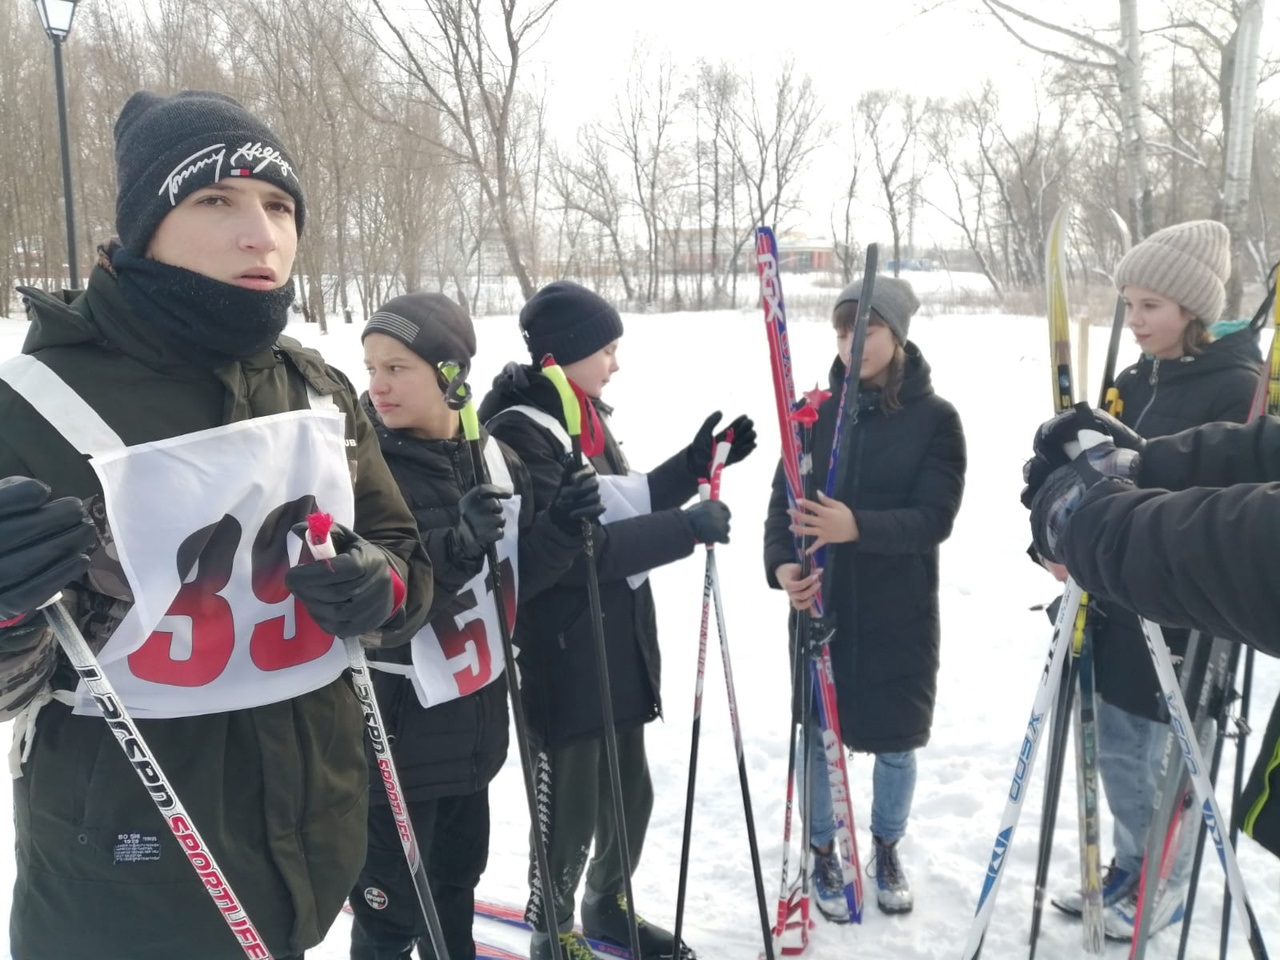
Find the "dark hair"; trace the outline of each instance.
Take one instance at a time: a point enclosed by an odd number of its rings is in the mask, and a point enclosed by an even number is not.
[[[903,346],[894,338],[894,353],[887,368],[888,374],[881,396],[881,407],[886,412],[892,412],[902,409],[900,392],[905,380],[906,366],[906,356]],[[847,301],[836,306],[833,312],[832,324],[840,334],[852,331],[856,318],[857,302]],[[869,320],[871,324],[878,324],[888,328],[890,326],[872,309]]]

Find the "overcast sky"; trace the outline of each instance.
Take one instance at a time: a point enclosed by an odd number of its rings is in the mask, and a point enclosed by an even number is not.
[[[800,72],[812,75],[830,122],[848,124],[849,108],[864,90],[894,87],[924,96],[949,96],[978,88],[988,77],[996,82],[1007,117],[1025,113],[1034,101],[1036,82],[1043,72],[1044,58],[1018,44],[991,16],[978,13],[979,0],[657,0],[631,3],[620,0],[559,0],[549,28],[527,62],[547,82],[553,135],[570,144],[578,124],[609,113],[613,96],[623,87],[635,44],[643,41],[655,56],[666,52],[678,66],[691,66],[701,57],[712,61],[727,60],[743,70],[749,65],[761,75],[791,55]],[[1117,21],[1118,0],[1027,0],[1040,15],[1077,25],[1108,26]],[[804,194],[810,208],[809,232],[821,231],[827,221],[839,158],[828,149]],[[1262,50],[1280,49],[1280,14],[1271,9],[1264,27]],[[1164,0],[1142,0],[1143,27],[1163,21]]]

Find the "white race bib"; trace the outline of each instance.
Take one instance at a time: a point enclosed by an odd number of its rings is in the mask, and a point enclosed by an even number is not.
[[[445,610],[415,635],[411,641],[412,663],[408,665],[371,660],[371,667],[409,677],[422,706],[429,708],[473,693],[498,679],[505,670],[497,605],[489,578],[489,567],[487,559],[481,571],[458,592]],[[503,537],[496,546],[508,625],[514,630],[518,592],[518,550],[520,495],[501,501],[505,520]],[[484,451],[491,482],[507,490],[512,489],[509,475],[498,444],[492,440],[485,445]]]
[[[316,509],[332,514],[338,523],[353,526],[354,504],[341,413],[303,409],[235,423],[166,440],[101,452],[90,461],[101,483],[116,550],[136,601],[99,654],[100,662],[130,712],[140,718],[170,718],[245,709],[296,697],[329,684],[348,664],[342,646],[320,628],[284,585],[284,574],[308,549],[290,529]],[[82,684],[77,693],[77,713],[99,712]]]

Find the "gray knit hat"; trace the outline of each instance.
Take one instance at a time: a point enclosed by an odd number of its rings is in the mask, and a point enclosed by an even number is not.
[[[871,300],[871,308],[889,327],[898,343],[904,344],[907,339],[911,319],[921,304],[908,282],[893,277],[876,275]],[[858,278],[842,290],[836,300],[833,310],[848,302],[857,302],[861,295],[863,278]]]
[[[415,292],[396,297],[384,304],[367,322],[361,335],[362,342],[370,333],[381,333],[399,341],[434,366],[449,361],[458,362],[464,380],[476,351],[476,335],[471,319],[463,308],[444,294]]]
[[[1210,220],[1195,220],[1167,227],[1154,233],[1131,249],[1115,268],[1115,285],[1120,292],[1128,285],[1135,285],[1155,291],[1182,306],[1206,324],[1213,324],[1221,318],[1226,302],[1225,284],[1230,275],[1230,234],[1222,223]]]

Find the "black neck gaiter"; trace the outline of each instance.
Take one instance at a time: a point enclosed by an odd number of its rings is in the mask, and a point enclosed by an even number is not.
[[[288,309],[295,297],[292,282],[272,291],[249,290],[219,281],[189,270],[132,254],[120,247],[112,253],[112,264],[117,274],[120,291],[141,322],[184,362],[209,369],[250,358],[273,343],[286,326]]]

